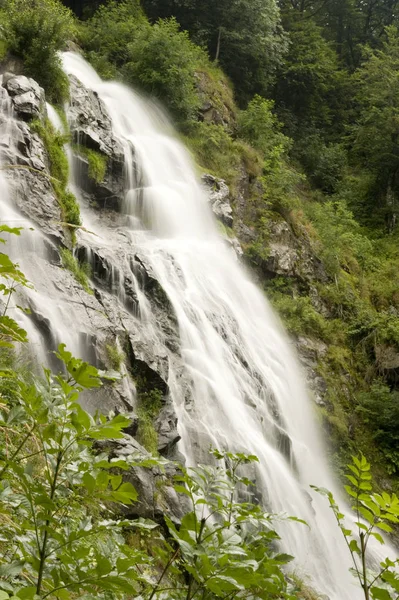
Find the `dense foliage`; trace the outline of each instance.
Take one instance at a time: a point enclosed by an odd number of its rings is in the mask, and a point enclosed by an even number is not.
[[[375,539],[381,546],[385,544],[383,533],[392,533],[394,525],[399,524],[399,499],[396,494],[378,493],[374,490],[371,482],[370,465],[364,456],[352,457],[352,463],[348,465],[348,470],[345,476],[349,483],[344,487],[351,500],[353,512],[356,520],[349,519],[341,510],[330,491],[322,488],[313,488],[318,492],[327,497],[339,527],[351,554],[354,569],[353,574],[357,578],[364,595],[365,600],[391,600],[396,597],[399,590],[399,578],[396,569],[398,561],[389,556],[369,570],[369,562],[370,547]]]
[[[74,34],[91,62],[105,78],[117,77],[159,99],[171,114],[200,168],[226,179],[231,189],[237,234],[242,240],[246,260],[254,267],[267,293],[291,333],[314,345],[314,374],[325,382],[326,389],[318,410],[328,434],[335,463],[340,470],[356,446],[371,455],[379,484],[397,489],[399,468],[397,445],[399,376],[399,253],[397,222],[399,194],[398,80],[399,66],[398,0],[239,0],[214,2],[191,0],[146,0],[96,1],[85,7],[81,0],[64,2],[85,18],[75,26],[69,12],[56,0],[3,0],[0,4],[0,60],[7,57],[7,49],[23,58],[25,73],[33,75],[60,101],[58,81],[60,73],[56,51]],[[293,245],[296,264],[291,271],[276,274],[269,267],[278,229],[288,232],[281,245]],[[65,180],[65,171],[57,159],[62,141],[48,137],[54,177]],[[155,448],[154,434],[141,413],[141,436],[149,448]],[[92,178],[101,178],[106,165],[95,156],[90,157]],[[80,225],[72,198],[64,210],[65,222]],[[66,254],[63,263],[84,281],[79,265]]]
[[[57,53],[74,33],[74,24],[72,13],[56,0],[5,0],[2,14],[5,22],[4,34],[10,50],[23,59],[25,71],[47,89],[50,99],[59,100],[67,94],[67,81],[60,67],[60,61]]]

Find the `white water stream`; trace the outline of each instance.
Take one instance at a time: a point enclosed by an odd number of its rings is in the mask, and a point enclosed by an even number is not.
[[[180,448],[191,464],[205,460],[209,446],[256,454],[260,460],[256,473],[256,487],[268,509],[305,519],[310,527],[295,523],[279,524],[283,550],[296,557],[295,567],[301,575],[310,575],[316,588],[333,600],[356,600],[362,597],[349,572],[349,556],[326,500],[312,493],[309,484],[335,488],[327,463],[304,380],[284,331],[265,299],[219,234],[204,193],[198,183],[188,152],[175,138],[170,124],[158,109],[121,84],[103,82],[83,58],[72,53],[64,53],[63,60],[65,71],[76,76],[86,87],[96,91],[107,107],[115,134],[125,151],[126,193],[124,209],[127,214],[123,234],[146,261],[168,296],[177,317],[180,335],[180,351],[191,386],[192,403],[186,404],[180,375],[170,364],[169,387],[179,420]],[[6,170],[0,169],[0,221],[12,226],[23,226],[26,232],[18,238],[11,236],[7,250],[36,287],[25,294],[29,304],[46,316],[54,346],[62,340],[75,355],[85,354],[79,335],[79,317],[64,291],[48,278],[48,248],[45,237],[26,219],[22,218],[13,203]],[[80,241],[104,246],[117,254],[118,242],[111,229],[101,224],[101,213],[92,211],[82,200],[83,225],[95,234],[79,231]],[[0,133],[7,143],[0,153],[0,168],[7,152],[16,151],[19,132],[9,99],[4,101],[0,93]],[[13,315],[27,331],[39,363],[48,363],[48,352],[39,326],[16,307],[17,299],[10,307]],[[145,322],[148,337],[155,340],[163,335],[138,280],[133,281],[140,306],[140,319]],[[79,174],[74,172],[73,149],[66,147],[71,169],[70,187],[79,199]],[[122,278],[115,273],[115,291],[123,305],[125,298]],[[47,110],[54,127],[62,131],[63,125],[54,109],[48,105]]]
[[[334,488],[303,377],[286,336],[265,298],[219,236],[204,194],[198,183],[188,152],[173,136],[167,120],[146,101],[120,83],[104,83],[82,57],[72,53],[65,53],[63,57],[64,71],[75,76],[88,88],[95,90],[106,105],[113,124],[114,132],[124,146],[127,172],[125,210],[132,217],[125,233],[145,257],[173,305],[179,325],[182,357],[192,382],[193,402],[187,406],[179,389],[179,378],[171,369],[169,383],[179,420],[180,448],[191,463],[203,458],[209,445],[256,454],[260,460],[256,475],[257,485],[268,508],[305,519],[310,527],[291,523],[280,527],[284,550],[296,557],[296,567],[313,578],[314,586],[333,600],[353,600],[361,597],[348,571],[349,557],[327,502],[310,491],[309,484]],[[140,311],[156,336],[157,329],[142,294]],[[139,178],[133,160],[132,147],[138,164]],[[112,246],[112,238],[103,242]]]

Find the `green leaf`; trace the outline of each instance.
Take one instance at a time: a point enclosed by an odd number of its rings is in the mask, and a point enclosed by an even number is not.
[[[0,577],[14,577],[20,574],[23,569],[25,565],[25,561],[13,561],[15,562],[7,563],[3,563],[0,567]]]
[[[96,486],[96,481],[92,475],[90,473],[86,472],[83,476],[82,480],[83,484],[91,494],[94,490]]]
[[[363,518],[371,524],[373,524],[375,520],[375,515],[369,510],[364,507],[360,506],[358,509],[360,514],[364,517]]]
[[[361,553],[361,552],[358,546],[357,540],[351,540],[349,544],[349,549],[350,547],[351,552],[356,553],[360,555]]]
[[[102,576],[106,575],[111,572],[112,568],[112,565],[110,561],[105,557],[97,556],[97,561],[96,570],[99,575]]]
[[[27,332],[19,326],[17,322],[13,319],[7,315],[2,315],[0,318],[0,337],[9,338],[12,342],[25,343],[28,341]]]
[[[376,527],[388,533],[391,533],[393,530],[391,526],[386,523],[382,522],[377,522],[376,525]]]
[[[129,505],[137,499],[138,495],[136,490],[132,484],[128,482],[121,484],[118,490],[112,493],[112,497],[115,501],[120,502],[124,504]]]
[[[101,387],[102,383],[97,369],[93,366],[79,359],[74,358],[71,353],[66,350],[65,344],[60,344],[58,348],[57,356],[65,365],[68,371],[78,385],[84,388],[88,389]]]
[[[385,542],[382,536],[377,532],[372,532],[369,534],[379,541],[380,544],[384,545],[385,543]]]
[[[385,589],[380,588],[376,587],[372,587],[371,590],[372,598],[375,600],[392,600],[391,596],[387,590]]]
[[[34,586],[29,586],[27,587],[21,588],[15,595],[24,600],[29,600],[33,599],[36,593],[36,587]]]

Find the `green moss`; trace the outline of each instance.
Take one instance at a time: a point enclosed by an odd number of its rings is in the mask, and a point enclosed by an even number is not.
[[[153,421],[143,408],[138,408],[137,412],[138,418],[138,429],[136,437],[138,442],[150,453],[156,455],[158,452],[158,437],[156,432],[154,428]]]
[[[154,389],[148,392],[140,393],[140,385],[138,388],[138,407],[137,411],[138,417],[138,424],[137,441],[141,444],[151,453],[156,455],[158,452],[158,437],[153,424],[154,420],[158,415],[162,406],[162,393],[159,389]]]
[[[89,149],[85,149],[85,154],[88,159],[88,165],[89,163],[88,171],[89,177],[98,183],[103,181],[106,173],[107,165],[107,157],[100,153]]]
[[[109,363],[112,369],[117,370],[115,371],[120,371],[122,365],[125,359],[125,353],[118,349],[117,344],[106,344],[105,349]]]
[[[52,177],[56,179],[59,184],[63,187],[67,186],[68,178],[68,174],[69,170],[67,157],[64,150],[64,145],[67,140],[66,136],[56,132],[48,118],[43,122],[38,119],[34,119],[30,124],[31,130],[40,136],[46,148],[50,163],[50,169]]]
[[[30,124],[31,130],[39,135],[45,146],[49,159],[53,187],[62,212],[63,221],[68,225],[77,226],[81,226],[80,209],[75,197],[67,188],[69,176],[69,169],[68,160],[64,150],[64,146],[68,138],[65,136],[55,131],[50,121],[47,119],[43,122],[38,119],[34,119]],[[71,235],[74,237],[74,230]]]
[[[220,230],[221,234],[228,238],[234,238],[235,236],[235,234],[232,228],[226,225],[220,221],[217,221],[217,225],[219,230]]]
[[[90,271],[90,266],[86,263],[80,263],[67,248],[62,248],[60,251],[62,261],[64,268],[68,269],[73,275],[78,283],[84,288],[87,293],[92,293],[89,283]]]
[[[77,153],[85,157],[88,161],[88,174],[91,179],[97,183],[101,183],[104,179],[106,174],[107,168],[108,160],[107,156],[100,152],[86,147],[81,145],[75,145],[74,148]]]
[[[8,51],[8,45],[6,41],[2,39],[0,39],[0,61],[2,61],[5,57]]]

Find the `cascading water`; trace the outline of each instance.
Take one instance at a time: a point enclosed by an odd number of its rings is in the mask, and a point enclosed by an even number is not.
[[[77,355],[80,350],[76,337],[72,335],[64,320],[62,308],[51,292],[56,288],[45,274],[44,266],[51,260],[51,245],[32,221],[22,216],[14,206],[12,195],[14,179],[6,177],[15,169],[31,169],[31,167],[18,164],[18,146],[23,140],[26,126],[15,118],[11,99],[1,85],[3,79],[0,74],[0,136],[2,140],[0,151],[0,222],[15,228],[22,228],[23,232],[20,236],[4,234],[7,241],[7,251],[10,256],[20,267],[26,278],[35,285],[25,289],[22,299],[18,295],[21,290],[15,289],[8,306],[8,312],[28,333],[32,353],[35,357],[35,366],[52,363],[48,351],[48,346],[56,347],[63,340]],[[36,324],[20,309],[19,304],[23,304],[26,310],[33,309],[36,315],[42,314],[45,306],[45,317],[40,326]],[[46,175],[40,173],[39,166],[35,170],[38,178]],[[47,338],[47,345],[43,339]]]
[[[348,573],[349,558],[332,515],[324,500],[311,494],[309,487],[312,483],[334,489],[301,373],[284,332],[265,299],[218,233],[204,194],[196,179],[190,159],[185,149],[173,136],[167,120],[147,102],[129,89],[118,83],[104,83],[82,57],[66,52],[63,56],[64,69],[98,94],[107,107],[115,133],[125,152],[126,190],[125,210],[129,217],[123,233],[145,258],[173,306],[180,332],[180,351],[190,383],[191,402],[186,402],[178,374],[170,367],[168,383],[179,421],[180,447],[190,464],[204,459],[208,445],[256,454],[260,461],[256,474],[256,485],[265,505],[274,512],[283,512],[305,519],[309,525],[287,524],[280,527],[284,550],[295,556],[297,568],[312,577],[315,587],[334,600],[352,600],[361,596]],[[138,291],[141,318],[148,322],[148,335],[156,337],[161,334],[144,296]],[[112,232],[106,236],[96,233],[106,246],[113,245]]]

